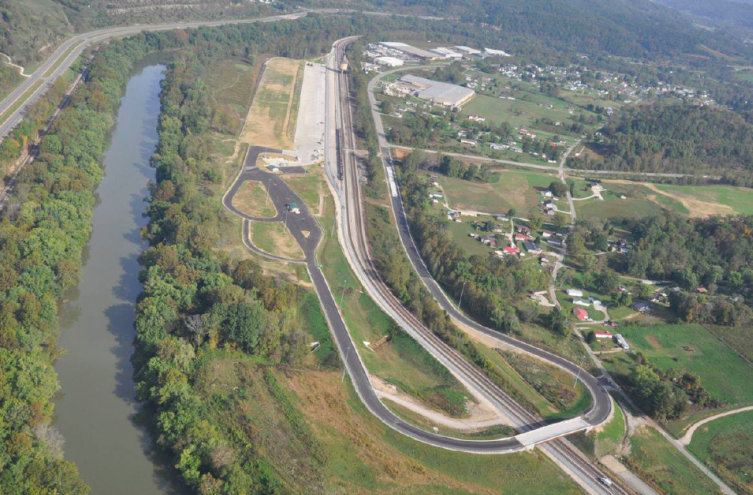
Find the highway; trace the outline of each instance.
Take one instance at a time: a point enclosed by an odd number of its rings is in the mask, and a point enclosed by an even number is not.
[[[73,63],[84,50],[91,45],[111,38],[131,35],[146,31],[163,31],[177,29],[261,22],[270,22],[282,20],[293,20],[305,16],[307,12],[297,12],[289,14],[247,19],[207,21],[193,21],[113,27],[83,33],[72,37],[66,40],[27,78],[0,102],[0,142],[20,123],[30,106],[42,96],[53,84]],[[10,109],[20,100],[25,101],[10,113]]]
[[[343,181],[332,184],[342,209],[340,213],[341,238],[348,260],[364,286],[380,307],[395,319],[397,323],[455,375],[467,387],[474,388],[502,411],[521,433],[514,438],[530,446],[536,444],[589,493],[629,493],[618,485],[608,488],[597,480],[606,474],[595,466],[566,440],[555,440],[561,436],[601,424],[612,415],[612,401],[597,379],[563,358],[513,339],[507,344],[546,360],[574,374],[588,387],[594,398],[594,405],[584,417],[543,426],[540,418],[520,406],[486,377],[481,371],[440,340],[395,298],[380,278],[370,254],[361,208],[362,203],[357,165],[353,152],[356,146],[352,127],[347,76],[340,74],[337,78],[339,132],[335,134],[342,140],[337,147],[339,154],[336,159],[332,159],[332,145],[325,148],[325,163],[330,168],[326,176],[333,182],[335,167],[333,161],[342,160]],[[394,177],[380,121],[375,119],[380,137],[380,147],[387,177]],[[334,74],[343,55],[344,47],[351,40],[342,40],[334,45],[335,57],[330,63]],[[432,280],[425,268],[410,238],[414,256],[411,260],[420,274]],[[501,334],[465,319],[483,333],[498,339]],[[399,191],[391,191],[395,211],[402,212]],[[406,222],[399,222],[401,234],[410,237]],[[432,293],[441,303],[444,295],[440,289],[438,294]],[[372,111],[376,111],[375,102],[371,101]],[[451,303],[449,309],[458,313]],[[390,188],[396,187],[394,181]]]

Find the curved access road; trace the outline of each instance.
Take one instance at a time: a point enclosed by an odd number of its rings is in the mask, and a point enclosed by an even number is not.
[[[688,445],[691,443],[694,432],[701,426],[705,424],[720,418],[748,411],[753,411],[753,405],[744,407],[717,414],[704,419],[692,424],[685,433],[678,441],[684,445]]]
[[[380,400],[371,382],[366,368],[348,331],[330,288],[317,262],[316,252],[322,237],[322,231],[306,205],[301,199],[278,175],[263,171],[255,165],[260,153],[274,151],[266,148],[252,147],[248,151],[241,171],[222,199],[223,205],[230,211],[244,218],[244,244],[255,252],[272,259],[305,263],[338,350],[358,396],[370,412],[391,428],[415,440],[446,449],[481,454],[496,454],[516,452],[529,448],[515,437],[509,437],[491,440],[469,440],[452,438],[426,431],[404,421],[387,408]],[[232,206],[232,199],[243,183],[248,180],[261,182],[267,190],[278,213],[274,220],[265,220],[282,222],[289,203],[297,203],[301,213],[287,215],[286,225],[304,252],[305,260],[294,260],[275,256],[257,249],[247,239],[249,218]]]
[[[79,34],[66,40],[30,75],[0,102],[0,141],[21,122],[26,112],[34,102],[38,100],[73,63],[84,50],[92,44],[116,37],[126,36],[148,31],[162,31],[210,26],[291,20],[297,19],[306,15],[306,11],[287,14],[255,18],[228,20],[175,22],[159,24],[149,24],[107,28]]]
[[[375,84],[385,75],[400,70],[394,70],[380,74],[370,81],[367,90],[373,119],[376,127],[382,161],[388,181],[392,209],[398,228],[399,236],[412,265],[425,286],[440,305],[453,319],[465,326],[494,339],[508,346],[532,355],[569,372],[586,386],[593,398],[593,406],[583,417],[589,427],[601,425],[611,417],[613,404],[610,396],[598,379],[575,364],[560,356],[489,328],[466,316],[449,298],[430,273],[423,260],[411,234],[395,173],[388,144],[374,93]]]

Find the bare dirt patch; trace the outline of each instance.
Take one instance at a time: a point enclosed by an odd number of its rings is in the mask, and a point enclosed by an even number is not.
[[[648,336],[644,339],[655,349],[660,349],[663,347],[659,341],[653,336]]]
[[[240,141],[250,145],[265,146],[286,149],[293,149],[293,132],[295,120],[294,109],[297,113],[295,95],[302,66],[302,61],[283,58],[273,58],[266,62],[264,71],[240,137]]]
[[[714,202],[705,201],[685,195],[672,193],[660,190],[655,184],[646,182],[636,182],[620,179],[612,179],[604,182],[633,185],[641,185],[655,193],[672,199],[681,203],[689,212],[689,217],[702,218],[715,215],[727,215],[735,213],[734,209],[726,205]],[[654,195],[648,195],[646,198],[662,206],[663,206]]]

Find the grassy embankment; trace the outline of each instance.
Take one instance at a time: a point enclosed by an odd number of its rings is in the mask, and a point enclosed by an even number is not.
[[[753,410],[713,420],[697,429],[688,448],[696,457],[709,466],[723,479],[740,493],[753,494]]]
[[[655,488],[667,495],[688,495],[693,494],[704,495],[720,493],[718,487],[654,429],[650,427],[642,427],[630,438],[631,452],[626,461],[630,469]]]

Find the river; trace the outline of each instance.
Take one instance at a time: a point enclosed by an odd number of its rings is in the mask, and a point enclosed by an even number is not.
[[[111,143],[104,160],[105,176],[97,191],[99,202],[94,211],[92,236],[86,252],[79,287],[61,309],[61,333],[59,345],[67,351],[56,364],[61,386],[60,398],[56,402],[55,423],[65,439],[65,457],[78,466],[82,479],[90,486],[92,495],[138,494],[143,495],[172,493],[177,490],[163,473],[149,433],[136,423],[140,406],[135,400],[135,387],[130,359],[134,350],[134,305],[140,290],[138,256],[145,247],[138,233],[146,223],[144,216],[148,180],[154,180],[154,171],[149,165],[149,159],[156,147],[160,82],[164,76],[164,66],[152,65],[143,69],[129,81],[119,112]]]

